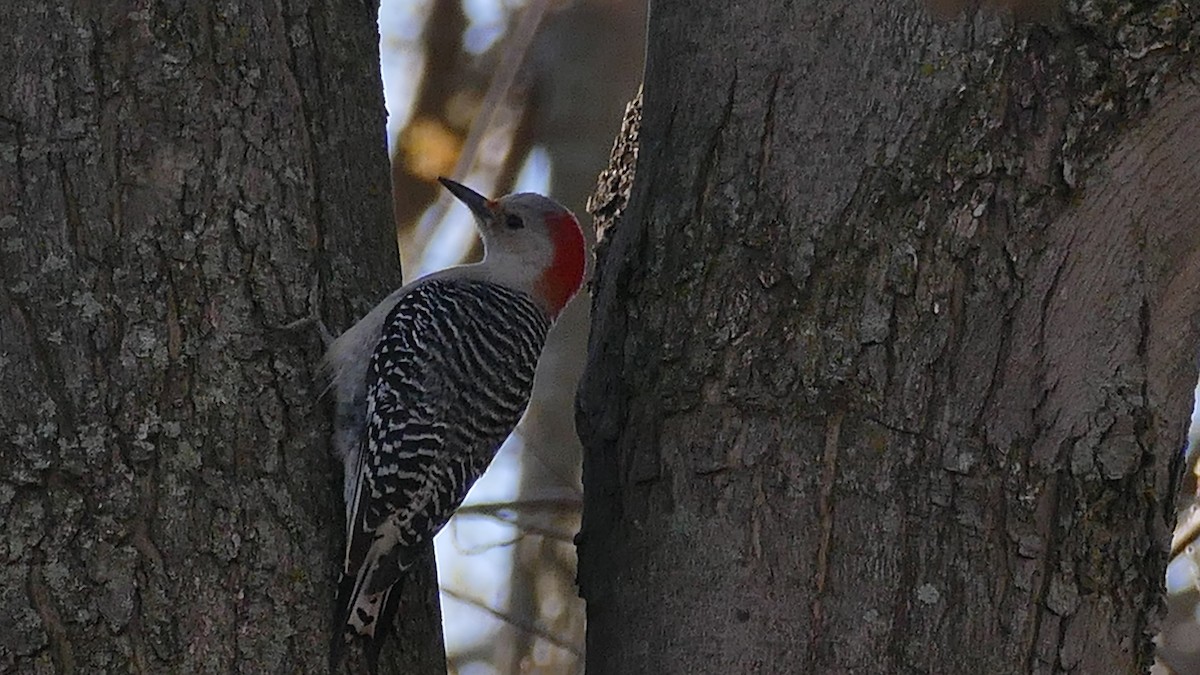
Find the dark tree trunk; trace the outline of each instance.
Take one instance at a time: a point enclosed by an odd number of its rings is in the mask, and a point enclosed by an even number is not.
[[[106,2],[60,7],[53,3],[12,3],[6,8],[0,45],[0,330],[0,519],[5,525],[0,562],[0,670],[23,672],[320,672],[326,668],[335,570],[341,560],[341,469],[328,452],[329,418],[314,368],[323,348],[314,330],[278,331],[277,327],[307,316],[317,301],[331,329],[344,328],[399,282],[389,207],[374,7],[353,2],[165,3]],[[401,648],[410,673],[444,669],[432,576],[428,570],[412,590]]]
[[[580,547],[580,587],[588,605],[587,672],[1143,673],[1150,662],[1200,322],[1200,91],[1194,83],[1195,8],[1187,3],[1077,4],[1047,25],[1008,25],[993,16],[938,23],[907,3],[761,3],[749,9],[715,1],[653,5],[638,162],[627,209],[603,237],[593,298],[593,337],[579,400],[586,500]],[[606,192],[594,204],[604,225],[622,200]],[[601,192],[632,171],[628,146],[622,155]]]

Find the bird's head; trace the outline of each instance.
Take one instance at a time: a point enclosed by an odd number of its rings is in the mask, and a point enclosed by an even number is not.
[[[552,317],[556,316],[580,288],[585,272],[585,243],[579,223],[570,211],[552,199],[535,193],[514,193],[492,201],[458,182],[439,177],[439,182],[472,211],[484,244],[485,256],[482,266],[494,281],[530,293]]]

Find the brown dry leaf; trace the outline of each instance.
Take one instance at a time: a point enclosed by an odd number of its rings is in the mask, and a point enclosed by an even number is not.
[[[462,147],[462,138],[435,118],[422,117],[413,120],[402,132],[400,138],[400,151],[403,155],[405,166],[411,174],[427,180],[432,180],[440,176],[452,174]]]

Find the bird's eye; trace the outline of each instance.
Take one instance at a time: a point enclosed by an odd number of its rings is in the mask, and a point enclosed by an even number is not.
[[[505,225],[510,229],[514,230],[523,228],[524,224],[521,218],[516,215],[510,214],[506,216]]]

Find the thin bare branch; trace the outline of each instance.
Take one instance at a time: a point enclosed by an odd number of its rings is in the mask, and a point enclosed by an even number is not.
[[[525,499],[503,502],[492,502],[466,505],[462,506],[455,512],[459,515],[479,515],[496,516],[505,512],[539,512],[566,513],[577,512],[582,506],[582,500],[572,497],[542,498]]]
[[[464,603],[475,607],[509,624],[518,629],[541,638],[562,649],[569,652],[578,657],[582,657],[582,650],[547,631],[533,622],[516,617],[496,609],[478,600],[442,585],[441,590],[447,596]]]
[[[1186,551],[1189,546],[1193,544],[1200,535],[1200,508],[1196,503],[1178,514],[1178,521],[1172,539],[1170,553],[1170,558],[1173,559]]]

